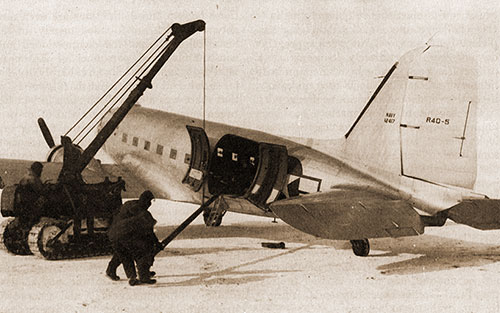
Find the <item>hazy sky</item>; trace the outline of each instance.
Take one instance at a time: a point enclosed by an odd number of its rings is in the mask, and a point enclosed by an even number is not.
[[[499,4],[494,1],[308,1],[64,1],[2,2],[0,9],[0,76],[1,157],[40,159],[44,157],[46,148],[36,122],[37,117],[43,116],[56,138],[65,132],[171,23],[202,19],[207,22],[206,41],[206,92],[207,118],[284,135],[329,138],[339,137],[346,131],[364,105],[379,82],[377,76],[384,75],[393,63],[405,52],[428,41],[466,51],[477,58],[479,69],[478,151],[482,166],[492,166],[500,152],[500,112],[497,108],[499,89]],[[153,82],[154,87],[139,101],[144,106],[201,117],[203,76],[203,34],[199,33],[185,41]]]

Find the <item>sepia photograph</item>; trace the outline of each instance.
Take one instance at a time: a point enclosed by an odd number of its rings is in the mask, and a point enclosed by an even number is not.
[[[0,2],[0,126],[0,312],[500,312],[500,304],[500,88],[500,5],[494,1],[391,1],[387,0],[239,1],[46,1]]]

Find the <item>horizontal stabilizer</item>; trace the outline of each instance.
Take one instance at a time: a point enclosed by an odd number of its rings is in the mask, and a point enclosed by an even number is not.
[[[405,201],[391,199],[379,194],[356,190],[337,189],[329,192],[313,194],[295,198],[277,201],[270,205],[272,211],[286,223],[304,232],[323,238],[338,240],[354,240],[368,238],[397,237],[418,235],[424,233],[424,226],[418,213]]]
[[[467,225],[481,230],[500,229],[500,200],[496,199],[476,199],[474,200],[466,200],[452,207],[448,211],[448,217],[458,223]]]

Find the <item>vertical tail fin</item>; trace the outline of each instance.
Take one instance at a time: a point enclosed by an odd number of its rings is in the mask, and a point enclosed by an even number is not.
[[[404,55],[389,71],[360,115],[346,135],[346,152],[349,157],[375,173],[383,173],[398,174],[435,183],[447,184],[472,189],[476,178],[476,138],[477,76],[475,62],[469,57],[436,46],[428,46],[413,50]]]

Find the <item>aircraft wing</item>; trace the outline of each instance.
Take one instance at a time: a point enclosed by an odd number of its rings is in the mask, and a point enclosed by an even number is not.
[[[419,215],[408,202],[398,199],[392,199],[384,195],[360,190],[336,189],[322,193],[318,193],[277,201],[270,205],[272,211],[286,223],[304,232],[323,238],[338,240],[355,240],[368,238],[412,236],[422,234],[424,230],[424,225]]]
[[[131,173],[114,164],[104,164],[102,165],[98,162],[92,162],[90,166],[83,171],[82,175],[84,180],[88,183],[96,183],[101,182],[107,177],[114,182],[120,176],[125,180],[127,191],[122,193],[123,198],[138,198],[141,193],[146,189],[141,181]],[[26,173],[34,161],[30,160],[6,159],[0,159],[0,188],[3,188],[4,186],[17,184]],[[42,162],[44,166],[42,177],[42,182],[56,182],[63,163],[55,162]]]

